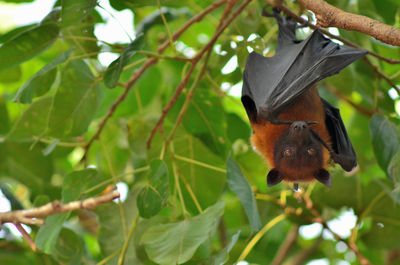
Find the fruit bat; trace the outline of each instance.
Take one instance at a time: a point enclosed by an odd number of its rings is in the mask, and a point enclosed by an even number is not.
[[[319,96],[316,83],[325,78],[339,73],[339,71],[368,53],[362,50],[337,44],[325,37],[316,29],[306,40],[298,40],[295,35],[296,28],[300,26],[290,19],[281,16],[279,9],[273,9],[273,15],[277,20],[279,27],[278,40],[275,55],[271,57],[265,57],[255,52],[249,54],[243,75],[242,101],[253,130],[251,141],[256,150],[265,158],[271,169],[266,177],[268,186],[276,185],[282,181],[293,182],[296,190],[299,182],[309,182],[316,179],[326,185],[331,187],[331,177],[326,168],[332,161],[341,165],[344,170],[350,171],[357,165],[355,153],[338,110]]]

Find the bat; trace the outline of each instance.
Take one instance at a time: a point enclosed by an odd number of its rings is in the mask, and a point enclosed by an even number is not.
[[[340,115],[339,110],[320,97],[316,86],[317,82],[325,78],[339,73],[339,71],[365,55],[366,51],[337,44],[325,37],[316,29],[306,40],[298,40],[294,34],[299,25],[290,19],[283,17],[278,9],[273,9],[273,15],[278,22],[279,28],[277,46],[274,57],[265,57],[255,52],[249,53],[243,75],[243,83],[241,100],[251,124],[253,131],[251,138],[251,143],[264,158],[271,169],[267,176],[267,186],[274,186],[282,181],[294,182],[294,188],[298,189],[298,183],[317,180],[327,186],[331,186],[331,176],[326,169],[332,162],[338,163],[344,170],[351,171],[357,164],[356,155]]]

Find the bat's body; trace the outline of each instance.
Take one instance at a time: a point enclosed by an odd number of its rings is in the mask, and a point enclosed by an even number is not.
[[[274,57],[265,57],[252,51],[248,58],[243,77],[242,102],[245,108],[254,132],[251,138],[251,142],[267,161],[271,169],[267,177],[269,187],[283,181],[296,182],[309,182],[315,179],[330,187],[331,178],[326,168],[331,161],[338,163],[348,172],[356,166],[356,156],[338,110],[320,97],[315,83],[329,76],[336,74],[342,69],[367,53],[354,48],[337,45],[324,36],[317,30],[304,41],[297,40],[295,35],[296,23],[281,16],[278,10],[274,10],[273,16],[277,19],[279,26],[279,33],[276,51]]]
[[[315,86],[300,97],[280,115],[277,118],[281,120],[287,120],[302,121],[306,120],[315,122],[317,123],[308,126],[317,133],[329,146],[331,142],[329,134],[325,124],[325,111],[321,100]],[[252,145],[256,147],[256,149],[266,160],[270,168],[276,168],[275,161],[275,146],[289,129],[290,125],[286,124],[277,125],[260,119],[258,123],[250,122],[254,132],[251,138]],[[301,169],[291,166],[285,169],[279,170],[281,171],[291,172],[283,180],[297,182],[306,182],[314,180],[313,173],[321,168],[325,168],[328,164],[330,157],[329,151],[325,148],[322,148],[321,158],[322,164],[315,163]]]

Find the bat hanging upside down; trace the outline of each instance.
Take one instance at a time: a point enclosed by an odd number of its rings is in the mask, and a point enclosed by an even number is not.
[[[331,177],[326,168],[331,161],[340,164],[344,170],[350,171],[357,165],[356,156],[340,115],[339,110],[320,97],[316,85],[318,81],[338,73],[342,69],[366,54],[366,51],[340,45],[332,42],[316,30],[306,39],[302,41],[296,39],[295,31],[298,26],[295,22],[280,15],[279,10],[273,9],[273,16],[277,19],[279,27],[278,43],[274,57],[265,57],[253,51],[248,57],[243,76],[242,102],[245,108],[253,130],[251,141],[261,155],[265,158],[271,169],[267,176],[267,182],[268,186],[276,185],[282,181],[293,182],[296,190],[299,182],[309,182],[316,179],[327,186],[331,186]]]

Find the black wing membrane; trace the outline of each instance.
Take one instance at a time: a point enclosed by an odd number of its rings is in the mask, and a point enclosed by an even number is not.
[[[341,165],[343,169],[347,171],[351,171],[357,165],[356,158],[356,154],[354,150],[340,115],[339,110],[328,103],[328,102],[321,98],[324,105],[326,115],[325,122],[329,133],[331,137],[333,153],[331,153],[331,156],[334,161],[335,162]]]
[[[275,121],[280,113],[281,113],[300,96],[319,81],[327,77],[337,74],[342,69],[363,56],[367,53],[366,51],[337,44],[326,38],[317,29],[306,39],[302,41],[297,40],[295,34],[296,26],[296,22],[293,21],[280,15],[278,10],[274,10],[274,15],[278,22],[279,26],[279,30],[277,48],[274,56],[270,57],[265,57],[253,51],[248,57],[243,76],[242,102],[251,121],[256,122],[258,117],[270,121]]]

